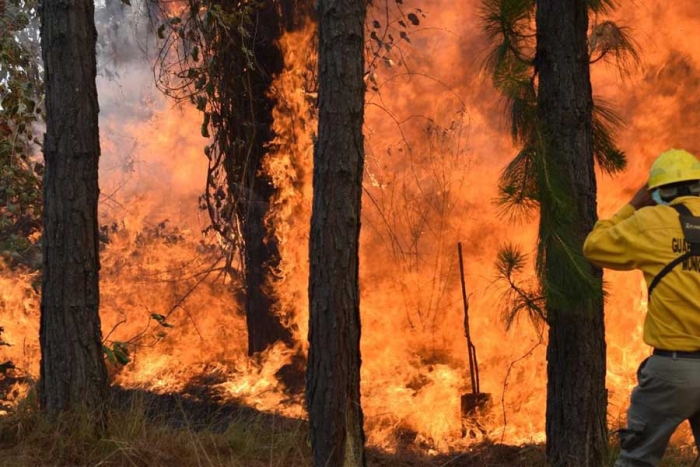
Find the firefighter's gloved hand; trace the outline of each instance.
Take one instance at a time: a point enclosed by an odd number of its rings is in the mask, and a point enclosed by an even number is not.
[[[633,206],[636,210],[646,206],[652,206],[656,204],[652,196],[647,187],[646,181],[638,190],[630,201],[629,204]]]

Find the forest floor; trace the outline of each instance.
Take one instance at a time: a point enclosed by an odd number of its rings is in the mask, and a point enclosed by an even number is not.
[[[159,395],[143,391],[114,387],[108,436],[95,441],[87,425],[66,423],[58,427],[47,422],[36,410],[31,396],[21,404],[15,413],[0,418],[0,466],[74,465],[127,466],[190,466],[301,467],[312,465],[307,422],[261,412],[232,402],[223,404],[180,395]],[[366,450],[368,467],[536,467],[545,466],[544,445],[512,446],[485,442],[472,446],[468,451],[429,455],[408,446],[398,452],[390,453],[370,447]],[[664,460],[662,467],[692,467],[695,455],[686,448],[671,447]]]

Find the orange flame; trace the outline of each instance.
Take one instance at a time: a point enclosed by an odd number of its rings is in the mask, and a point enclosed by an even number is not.
[[[492,265],[497,249],[507,242],[535,245],[536,224],[512,225],[498,218],[493,202],[498,173],[514,153],[498,97],[479,70],[485,48],[476,13],[478,2],[429,1],[421,3],[420,26],[408,31],[410,42],[398,39],[387,56],[382,55],[368,77],[366,117],[366,166],[361,247],[362,393],[369,444],[392,450],[407,442],[431,452],[444,451],[487,437],[511,443],[543,440],[546,381],[544,344],[525,319],[506,334],[501,315],[501,286],[495,283]],[[301,397],[290,396],[275,375],[294,352],[274,346],[256,363],[247,359],[244,314],[234,298],[242,286],[223,275],[216,240],[200,234],[207,221],[196,208],[207,171],[199,134],[200,116],[192,107],[173,108],[148,85],[148,64],[123,70],[120,83],[131,92],[101,81],[102,140],[100,224],[105,226],[101,284],[103,332],[108,342],[127,342],[133,362],[114,372],[115,383],[162,392],[182,391],[203,378],[224,396],[260,409],[304,417]],[[594,66],[594,91],[617,104],[628,125],[619,135],[619,143],[629,157],[629,168],[624,175],[599,178],[599,212],[604,218],[618,209],[644,180],[651,160],[661,151],[675,145],[700,154],[696,110],[700,95],[696,87],[700,44],[692,32],[698,8],[691,2],[624,4],[615,16],[633,29],[644,61],[642,69],[622,79],[615,69]],[[313,24],[282,38],[286,68],[275,80],[275,151],[264,163],[279,191],[270,219],[280,239],[282,281],[275,285],[282,309],[304,349],[307,332],[308,235],[311,199],[312,136],[315,128],[313,69]],[[641,341],[641,326],[646,307],[644,286],[640,274],[606,272],[609,294],[606,311],[610,424],[617,425],[624,417],[637,366],[649,350]],[[0,354],[36,376],[38,368],[38,297],[31,285],[36,276],[3,268],[0,278],[0,322],[12,347],[1,347]],[[456,252],[458,240],[465,246],[472,337],[478,349],[482,391],[492,394],[495,403],[472,437],[461,437],[460,396],[470,388]],[[367,20],[390,24],[379,10],[372,10]]]

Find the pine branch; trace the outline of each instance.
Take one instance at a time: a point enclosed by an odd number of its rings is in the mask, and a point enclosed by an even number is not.
[[[593,150],[596,161],[601,169],[608,174],[612,174],[620,172],[626,168],[627,162],[626,155],[618,147],[613,135],[625,125],[622,118],[615,112],[611,104],[600,98],[595,98],[592,116],[592,124]]]
[[[540,222],[540,235],[537,246],[536,269],[539,289],[534,292],[518,285],[513,277],[522,267],[522,257],[511,246],[499,253],[497,264],[500,278],[508,283],[509,288],[504,301],[507,305],[506,321],[509,327],[521,312],[527,312],[532,319],[545,319],[545,302],[548,310],[580,309],[579,304],[602,302],[603,294],[599,277],[593,274],[574,239],[578,238],[576,205],[571,188],[556,162],[556,155],[548,153],[549,139],[557,136],[543,134],[538,117],[536,70],[528,56],[536,1],[484,0],[480,12],[484,29],[493,47],[484,66],[491,72],[494,85],[505,98],[514,142],[522,148],[501,174],[497,201],[503,214],[509,214],[513,218],[523,217],[539,206]],[[614,135],[623,125],[623,121],[606,101],[598,99],[594,104],[592,125],[593,155],[603,171],[614,174],[626,166],[626,156],[617,146]],[[591,29],[590,52],[594,60],[614,60],[622,70],[629,70],[639,59],[633,42],[625,29],[608,20]],[[615,0],[590,0],[589,10],[595,14],[612,11]]]
[[[571,227],[567,228],[558,227],[545,232],[540,239],[538,249],[537,270],[544,296],[549,310],[561,310],[580,309],[580,304],[587,304],[593,306],[602,302],[604,297],[599,276],[591,275],[591,266],[583,256],[581,249],[572,245],[570,240],[566,240],[570,235]],[[547,318],[554,319],[554,315]]]
[[[612,12],[617,6],[618,0],[588,0],[589,10],[595,13],[602,14],[606,14]]]
[[[536,153],[531,147],[524,147],[506,167],[500,177],[499,190],[499,195],[496,201],[501,208],[500,215],[508,214],[514,220],[528,216],[538,205],[538,182],[536,178],[537,171],[534,169]]]
[[[591,31],[589,38],[589,59],[591,64],[604,60],[616,65],[621,74],[627,74],[639,67],[641,60],[637,51],[639,47],[629,33],[629,29],[624,27],[619,26],[614,22],[608,20],[594,26]]]
[[[532,29],[535,0],[485,0],[481,6],[479,14],[483,29],[494,47],[485,64],[485,68],[495,71],[506,61],[514,61],[529,65],[533,64],[534,52],[529,55],[525,52],[535,36]]]
[[[503,281],[508,285],[508,289],[504,294],[502,302],[504,309],[504,319],[506,323],[506,328],[510,329],[524,311],[535,328],[539,330],[546,319],[544,296],[537,290],[530,290],[518,284],[515,276],[522,274],[528,257],[513,245],[507,243],[499,252],[495,266],[497,271],[497,280]]]

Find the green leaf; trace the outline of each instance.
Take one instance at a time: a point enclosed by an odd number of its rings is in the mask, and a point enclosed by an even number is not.
[[[113,345],[114,356],[118,363],[122,365],[126,365],[130,362],[129,353],[126,344],[121,342],[115,342]]]
[[[126,353],[119,351],[114,353],[115,357],[119,364],[124,365],[128,364],[130,361],[130,359]]]
[[[101,347],[103,348],[103,352],[107,357],[108,361],[113,365],[116,365],[117,362],[114,353],[108,346],[104,345]]]
[[[128,364],[131,360],[130,360],[128,348],[126,343],[122,342],[114,341],[111,348],[108,346],[103,344],[103,352],[107,357],[108,361],[115,366],[120,365],[124,365]]]
[[[158,324],[164,327],[169,328],[173,328],[174,326],[169,323],[166,322],[166,317],[163,315],[155,313],[153,313],[152,315],[151,313],[151,318],[158,322]]]

